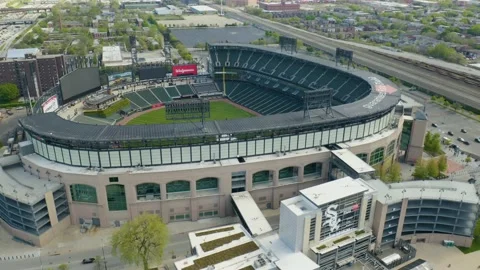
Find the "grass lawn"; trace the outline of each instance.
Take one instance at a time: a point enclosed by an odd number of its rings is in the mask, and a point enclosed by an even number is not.
[[[236,107],[228,103],[221,101],[212,101],[210,108],[210,118],[205,119],[208,121],[217,120],[221,120],[254,117],[254,115],[250,113]],[[139,116],[139,117],[133,119],[126,124],[129,125],[157,124],[163,124],[179,122],[190,122],[188,121],[176,121],[166,120],[165,115],[165,109],[163,108],[158,110],[152,111]],[[201,121],[200,120],[192,120],[195,122]]]
[[[458,249],[462,251],[465,254],[467,254],[475,251],[479,251],[480,249],[480,241],[475,241],[475,239],[472,243],[471,247],[467,248],[468,247],[458,247]]]

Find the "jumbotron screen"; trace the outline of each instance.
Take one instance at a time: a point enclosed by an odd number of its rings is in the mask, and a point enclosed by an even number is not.
[[[60,83],[63,101],[68,102],[72,100],[85,95],[94,91],[99,90],[101,85],[99,71],[98,67],[92,67],[88,68],[81,68],[77,69],[61,78]]]

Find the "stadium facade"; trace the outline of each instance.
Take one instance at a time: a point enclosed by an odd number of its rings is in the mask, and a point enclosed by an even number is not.
[[[36,114],[21,120],[19,124],[26,133],[26,141],[21,146],[19,163],[13,166],[21,167],[25,178],[43,179],[60,183],[66,192],[69,209],[69,222],[73,224],[91,224],[102,227],[117,226],[143,213],[156,213],[168,222],[227,216],[234,214],[230,194],[248,190],[260,208],[279,208],[280,201],[297,195],[300,190],[332,180],[331,170],[332,150],[347,149],[373,167],[392,161],[398,155],[405,117],[395,109],[401,97],[391,82],[377,75],[361,70],[349,69],[303,55],[291,55],[260,47],[230,44],[209,45],[210,59],[210,73],[227,98],[262,115],[254,118],[206,122],[202,130],[195,125],[182,123],[161,125],[117,126],[80,124],[62,118],[55,113]],[[332,113],[327,115],[322,109],[312,110],[308,117],[304,117],[303,104],[305,90],[332,89]],[[14,226],[16,235],[40,246],[49,241],[50,236],[36,237],[26,232],[25,226]],[[15,194],[4,192],[6,197],[15,198]],[[49,217],[55,216],[52,205]],[[37,190],[43,198],[45,192]],[[16,175],[9,175],[14,182]]]

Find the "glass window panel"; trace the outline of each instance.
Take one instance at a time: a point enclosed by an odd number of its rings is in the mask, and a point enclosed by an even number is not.
[[[344,140],[347,141],[351,139],[351,134],[352,128],[353,127],[349,126],[345,128],[344,135]]]
[[[363,135],[365,137],[369,135],[369,132],[371,123],[369,122],[365,124],[365,127]]]
[[[298,148],[298,135],[294,135],[290,136],[290,150],[297,150]]]
[[[220,156],[219,151],[219,145],[217,144],[210,146],[211,150],[211,159],[219,160]]]
[[[79,154],[82,167],[83,166],[91,166],[89,159],[88,151],[79,150]]]
[[[130,150],[131,162],[132,166],[137,166],[137,165],[142,163],[140,157],[140,151],[138,150]]]
[[[314,143],[313,141],[314,137],[314,133],[309,133],[307,134],[306,135],[306,142],[305,146],[306,148],[310,148],[313,147]]]
[[[98,157],[98,152],[96,151],[89,151],[90,160],[91,164],[91,166],[95,167],[99,167],[100,165]]]
[[[273,153],[273,148],[272,150],[273,144],[273,140],[271,139],[265,139],[264,141],[264,145],[265,153]]]
[[[165,148],[167,149],[161,149],[161,154],[162,164],[168,164],[172,163],[171,158],[170,148]]]
[[[32,141],[31,139],[34,148],[34,152],[37,153],[39,153],[37,143],[38,141],[37,140],[32,138]]]
[[[137,200],[150,200],[161,199],[160,185],[159,184],[151,183],[144,183],[136,186],[137,198]]]
[[[111,185],[106,186],[107,199],[109,211],[120,211],[127,210],[127,207],[125,193],[125,189],[123,185],[115,184]],[[123,160],[122,163],[123,165]]]
[[[281,138],[274,138],[273,141],[274,139],[273,144],[273,152],[281,151],[282,150],[281,147]]]
[[[326,145],[330,142],[328,142],[329,138],[329,130],[325,131],[323,131],[322,134],[322,140],[321,138],[322,142],[321,145]],[[319,139],[319,137],[316,137],[316,139]]]
[[[100,161],[100,166],[104,168],[106,168],[110,167],[110,165],[109,156],[107,151],[101,151],[100,153],[99,151]]]
[[[351,138],[349,139],[353,139],[351,140],[358,138],[357,134],[358,132],[359,126],[357,125],[350,127],[352,128],[351,133]]]
[[[343,142],[344,140],[344,128],[340,128],[338,129],[337,130],[337,136],[336,140],[337,144],[339,142]]]
[[[141,155],[142,163],[145,165],[151,165],[152,163],[151,161],[150,150],[141,150]]]
[[[181,161],[181,155],[180,148],[176,147],[172,148],[171,147],[172,159],[172,163],[181,163],[182,159]]]
[[[316,146],[321,146],[322,144],[322,132],[316,132],[315,134],[314,132],[313,145]]]
[[[70,154],[68,149],[62,148],[63,155],[64,159],[64,163],[68,164],[72,164],[70,158]]]
[[[45,143],[41,143],[43,152],[43,156],[46,158],[50,158],[48,156],[48,152],[47,147]]]
[[[80,166],[81,165],[78,150],[70,150],[71,157],[72,163],[72,165]]]
[[[260,139],[256,141],[256,155],[259,155],[264,154],[264,140],[262,139]]]
[[[238,143],[236,142],[233,142],[229,143],[230,158],[231,156],[232,158],[237,156],[238,154],[237,147],[238,149]]]
[[[380,125],[380,119],[379,119],[375,120],[375,122],[374,131],[372,132],[377,133],[379,131]]]
[[[196,162],[201,160],[200,153],[200,147],[198,146],[194,146],[190,147],[192,148],[192,161]]]
[[[72,184],[74,185],[70,185],[70,191],[72,199],[72,201],[90,203],[97,203],[97,196],[95,187],[87,185],[79,184]]]
[[[152,163],[152,165],[158,165],[162,164],[161,150],[159,149],[151,149]]]
[[[329,144],[335,143],[336,139],[337,129],[332,129],[334,130],[330,130],[330,134],[328,142],[329,142]]]
[[[285,136],[283,137],[282,138],[282,146],[281,150],[286,151],[290,150],[290,136]]]
[[[57,161],[62,163],[64,162],[63,160],[62,149],[59,147],[56,146],[54,147],[56,158]]]
[[[246,151],[246,142],[239,142],[238,145],[238,155],[241,156],[246,156],[247,152]]]
[[[386,117],[384,117],[386,116],[382,117],[380,121],[380,125],[379,130],[382,130],[385,126],[386,121]]]
[[[191,156],[190,147],[182,147],[181,152],[182,150],[182,162],[191,162]]]
[[[130,158],[130,154],[128,150],[123,150],[125,151],[120,151],[120,155],[121,165],[123,167],[127,167],[132,166]]]
[[[248,156],[252,156],[255,155],[255,140],[251,140],[253,141],[247,141],[247,154]]]
[[[118,151],[109,151],[110,157],[111,167],[119,167],[121,166],[120,159],[120,155]]]
[[[357,138],[363,138],[364,136],[364,130],[365,126],[364,124],[360,124],[358,127],[357,136]]]
[[[369,135],[374,134],[375,125],[375,121],[371,121],[370,129],[369,134]]]
[[[306,138],[306,134],[300,134],[297,139],[298,141],[298,149],[304,149],[305,147]]]
[[[218,178],[210,177],[206,178],[203,178],[196,181],[196,190],[214,189],[218,189]]]
[[[201,150],[202,158],[203,161],[206,161],[211,159],[210,156],[210,149],[209,145],[205,145],[207,146],[201,146]]]
[[[49,145],[47,145],[48,153],[49,156],[47,157],[51,160],[55,161],[56,159],[54,150],[53,146]]]
[[[224,143],[220,145],[220,151],[221,149],[220,156],[221,154],[220,158],[222,159],[226,159],[230,157],[228,149],[229,143]]]

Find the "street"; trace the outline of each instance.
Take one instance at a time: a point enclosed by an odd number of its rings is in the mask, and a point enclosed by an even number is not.
[[[5,261],[0,262],[0,270],[43,270],[51,268],[55,269],[62,264],[68,264],[71,270],[89,270],[94,269],[95,264],[88,264],[84,265],[80,262],[86,258],[94,258],[97,256],[103,257],[102,247],[97,246],[83,247],[83,250],[72,252],[66,248],[64,250],[60,248],[54,252],[50,252],[46,250],[40,249],[40,257]],[[170,236],[170,241],[164,250],[163,263],[172,269],[173,262],[190,255],[190,245],[188,237],[188,233],[175,234]],[[136,269],[135,266],[129,266],[121,262],[119,258],[111,255],[111,247],[105,246],[104,249],[107,265],[106,269]],[[279,222],[279,215],[266,217],[274,230],[278,230]],[[176,259],[171,259],[173,254]]]

